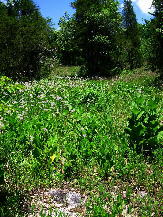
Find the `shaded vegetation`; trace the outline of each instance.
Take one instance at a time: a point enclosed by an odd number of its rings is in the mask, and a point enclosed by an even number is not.
[[[50,25],[50,21],[43,18],[34,2],[31,0],[20,0],[18,1],[7,1],[7,5],[0,2],[0,46],[1,50],[0,55],[0,73],[11,77],[15,79],[22,79],[25,77],[30,78],[35,78],[40,76],[44,63],[47,58],[53,58],[52,49],[50,45],[53,39],[52,32]],[[45,69],[48,70],[48,68]]]

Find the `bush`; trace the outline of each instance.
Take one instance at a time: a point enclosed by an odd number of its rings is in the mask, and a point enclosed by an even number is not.
[[[135,103],[132,110],[132,116],[129,118],[128,127],[126,131],[129,137],[129,141],[130,147],[134,148],[138,154],[142,153],[147,156],[148,155],[152,155],[153,151],[159,148],[161,144],[160,141],[160,137],[162,129],[163,131],[163,126],[161,125],[160,116],[157,110],[157,107],[158,101],[156,98],[152,100],[148,100],[144,97],[145,98],[138,98]]]

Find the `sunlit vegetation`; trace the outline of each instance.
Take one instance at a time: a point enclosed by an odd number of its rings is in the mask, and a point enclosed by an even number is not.
[[[131,0],[125,0],[122,15],[119,11],[119,2],[112,0],[77,0],[72,3],[75,12],[72,17],[66,14],[60,19],[58,31],[54,29],[50,20],[45,19],[41,14],[37,5],[31,0],[9,0],[5,3],[0,0],[0,123],[0,216],[4,217],[27,216],[55,216],[66,216],[49,203],[46,211],[40,207],[39,215],[31,204],[32,196],[37,192],[52,188],[62,189],[64,187],[76,189],[87,197],[83,212],[77,210],[80,216],[106,217],[111,216],[161,216],[161,199],[162,179],[161,175],[162,155],[163,127],[162,56],[162,0],[153,1],[154,10],[153,19],[143,24],[138,24]]]
[[[162,122],[161,118],[162,96],[162,92],[150,84],[155,79],[155,74],[146,72],[140,70],[134,73],[124,72],[120,78],[108,80],[103,79],[93,80],[67,77],[67,78],[55,77],[38,81],[28,82],[22,84],[14,83],[5,77],[1,77],[1,135],[0,133],[1,149],[0,155],[1,161],[0,173],[1,177],[1,186],[5,191],[9,191],[11,195],[6,197],[5,203],[13,205],[11,214],[14,214],[15,203],[9,200],[14,191],[22,194],[34,188],[56,186],[65,181],[72,183],[72,185],[88,192],[90,192],[91,196],[88,202],[88,213],[92,216],[96,216],[102,212],[104,217],[109,213],[115,216],[121,213],[125,206],[130,206],[128,212],[135,212],[141,215],[148,216],[154,212],[156,216],[161,212],[158,207],[161,187],[161,170],[160,166],[161,160]],[[2,202],[1,211],[4,216],[10,215],[4,208]],[[114,198],[111,192],[116,185],[117,187]],[[146,196],[141,198],[138,192],[144,191]],[[122,197],[125,190],[126,196]],[[107,209],[103,209],[106,204]],[[140,198],[143,202],[139,202]]]

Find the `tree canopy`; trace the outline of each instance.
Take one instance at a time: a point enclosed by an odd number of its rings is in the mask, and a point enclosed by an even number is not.
[[[111,0],[103,1],[97,0],[95,1],[77,0],[72,4],[76,11],[74,16],[75,18],[75,25],[78,41],[78,45],[82,52],[82,56],[85,61],[85,68],[89,76],[90,75],[107,75],[111,74],[113,70],[117,69],[118,65],[118,55],[117,38],[120,26],[120,22],[121,18],[118,9],[118,2]]]
[[[140,41],[138,25],[135,12],[134,12],[131,0],[124,0],[124,5],[122,14],[123,18],[122,26],[123,26],[124,33],[124,37],[125,37],[124,41],[126,45],[124,47],[124,51],[125,63],[126,67],[131,69],[139,67],[141,63],[140,46]]]
[[[1,2],[0,7],[1,14],[0,19],[0,46],[1,50],[0,55],[0,72],[13,77],[22,77],[20,76],[35,77],[39,73],[41,66],[42,61],[45,56],[49,55],[50,45],[50,35],[51,29],[49,23],[40,13],[38,8],[35,3],[31,0],[18,0],[10,1],[8,0],[6,5]]]
[[[67,14],[60,19],[59,24],[59,29],[55,30],[51,25],[51,22],[42,16],[38,7],[33,0],[7,0],[6,4],[0,1],[0,73],[4,74],[11,77],[38,77],[43,69],[50,71],[46,66],[52,66],[56,61],[64,65],[79,65],[81,68],[81,73],[91,77],[94,76],[112,76],[124,69],[132,69],[137,68],[144,64],[152,67],[152,69],[158,69],[161,73],[163,66],[162,59],[163,53],[163,16],[162,12],[163,4],[161,0],[153,0],[154,13],[152,19],[144,24],[138,24],[131,0],[124,0],[124,6],[121,14],[119,8],[119,2],[115,0],[73,0],[72,5],[76,12],[71,16]]]
[[[153,14],[154,17],[152,21],[151,22],[151,32],[152,44],[152,48],[153,56],[151,60],[153,66],[160,70],[162,77],[163,75],[163,1],[161,0],[153,0],[154,13]]]

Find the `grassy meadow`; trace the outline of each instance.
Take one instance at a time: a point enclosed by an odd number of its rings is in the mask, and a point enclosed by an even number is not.
[[[77,68],[60,67],[56,73],[48,78],[37,81],[15,83],[6,77],[0,77],[0,203],[0,216],[4,217],[17,216],[28,216],[30,193],[38,189],[56,187],[61,188],[65,183],[71,187],[78,189],[87,195],[86,210],[84,216],[161,216],[161,197],[162,179],[161,175],[163,130],[162,124],[163,92],[155,83],[157,77],[154,73],[140,69],[133,71],[125,71],[118,77],[110,79],[99,78],[91,79],[75,77]]]

